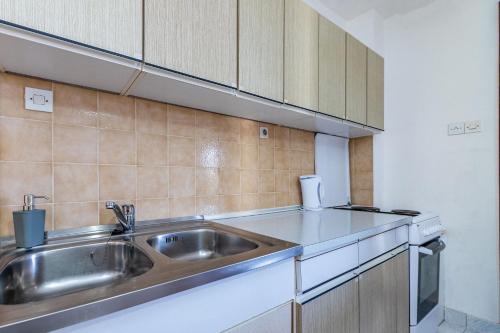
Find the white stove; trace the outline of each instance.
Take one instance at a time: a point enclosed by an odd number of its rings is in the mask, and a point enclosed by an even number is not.
[[[413,217],[409,230],[410,277],[410,333],[432,333],[437,332],[440,319],[439,291],[440,269],[440,253],[444,250],[446,246],[442,238],[444,234],[445,230],[438,215],[430,213],[426,213]]]
[[[379,213],[405,215],[412,217],[412,222],[409,228],[410,294],[410,333],[436,333],[438,328],[440,317],[439,293],[440,252],[444,250],[446,246],[442,238],[444,234],[445,230],[438,215],[434,213],[428,212],[421,213],[416,211],[402,210],[385,210],[374,207],[344,205],[334,208],[341,209],[363,211],[376,214]]]
[[[437,214],[426,212],[412,218],[412,223],[409,229],[409,245],[420,245],[432,240],[433,239],[442,236],[445,230],[444,226],[441,223],[439,216]]]

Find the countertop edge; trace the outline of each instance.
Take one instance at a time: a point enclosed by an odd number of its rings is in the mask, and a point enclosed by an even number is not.
[[[404,217],[402,219],[375,227],[369,228],[356,233],[314,244],[303,246],[303,252],[301,256],[299,256],[299,260],[305,260],[310,258],[339,248],[344,247],[370,237],[376,236],[376,235],[402,226],[411,224],[411,217]]]

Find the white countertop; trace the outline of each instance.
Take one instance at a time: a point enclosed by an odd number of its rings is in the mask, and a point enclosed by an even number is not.
[[[302,245],[304,249],[302,258],[352,243],[357,241],[400,226],[411,223],[411,217],[399,215],[334,209],[324,209],[320,211],[311,211],[295,210],[249,216],[214,219],[215,222],[276,238],[296,243]]]

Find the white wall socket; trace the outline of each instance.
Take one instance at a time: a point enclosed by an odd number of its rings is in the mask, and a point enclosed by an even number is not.
[[[448,134],[449,136],[454,135],[460,135],[465,133],[465,123],[463,122],[459,122],[461,123],[452,123],[448,124]]]
[[[25,109],[30,110],[46,112],[53,112],[53,92],[49,90],[44,90],[27,87],[25,87]]]
[[[481,122],[478,120],[474,121],[465,122],[465,133],[472,133],[481,132]]]
[[[260,139],[268,139],[269,137],[269,131],[267,127],[260,127]]]

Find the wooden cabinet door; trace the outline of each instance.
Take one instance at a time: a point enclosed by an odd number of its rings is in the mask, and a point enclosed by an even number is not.
[[[292,302],[280,306],[245,322],[224,332],[233,333],[252,333],[256,332],[263,333],[292,333]]]
[[[359,313],[358,290],[358,279],[356,278],[302,305],[297,305],[297,331],[300,333],[359,333]]]
[[[345,118],[345,95],[346,73],[346,34],[347,33],[324,17],[320,16],[319,21],[319,112],[334,116],[340,118]]]
[[[288,104],[298,106],[318,112],[318,14],[301,0],[285,0],[285,26],[284,93],[284,102]]]
[[[396,333],[397,329],[397,314],[395,272],[393,260],[389,260],[361,274],[359,278],[360,324],[360,333]]]
[[[263,97],[282,102],[283,100],[283,47],[284,29],[283,25],[284,15],[284,0],[239,0],[239,48],[238,52],[239,56],[239,89]]]
[[[145,61],[151,64],[229,86],[237,87],[237,0],[145,0]]]
[[[56,36],[138,59],[142,59],[142,0],[91,0],[79,1],[57,0],[1,0],[0,5],[0,19]]]
[[[409,332],[409,278],[408,251],[404,251],[393,258],[361,274],[359,278],[360,320],[360,333],[405,333]]]
[[[366,97],[367,93],[367,47],[350,35],[347,35],[346,52],[346,119],[362,124],[366,124],[366,105],[367,101]]]
[[[368,49],[367,58],[367,125],[380,129],[384,129],[384,59],[373,51]]]
[[[409,333],[409,313],[410,309],[409,296],[409,257],[408,250],[404,251],[406,252],[401,253],[394,258],[395,273],[396,279],[396,294],[397,316],[397,333]]]

